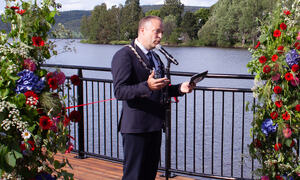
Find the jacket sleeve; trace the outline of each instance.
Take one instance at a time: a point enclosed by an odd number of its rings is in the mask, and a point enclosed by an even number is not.
[[[168,90],[169,96],[169,97],[173,97],[182,96],[186,93],[182,93],[180,90],[181,84],[176,84],[178,85],[173,85],[169,86],[169,92]]]
[[[147,81],[137,82],[132,81],[134,75],[135,77],[134,68],[132,59],[128,51],[127,52],[125,48],[123,48],[114,55],[111,66],[112,66],[112,71],[114,90],[115,97],[120,100],[129,100],[140,97],[147,97],[151,95],[152,91],[149,89]]]

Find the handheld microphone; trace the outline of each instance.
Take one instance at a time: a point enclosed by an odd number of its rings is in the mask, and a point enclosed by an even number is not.
[[[155,48],[159,50],[162,54],[164,54],[166,58],[176,65],[178,65],[179,64],[177,60],[171,55],[159,44],[157,44]]]

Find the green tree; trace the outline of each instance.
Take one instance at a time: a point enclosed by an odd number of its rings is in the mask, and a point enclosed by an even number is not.
[[[81,20],[80,31],[82,34],[84,38],[88,38],[90,30],[89,25],[89,20],[87,16],[83,16]]]
[[[160,17],[161,15],[161,11],[159,10],[149,10],[151,11],[147,11],[145,15],[146,16],[151,16],[149,15],[156,16]]]
[[[163,20],[164,28],[164,34],[163,39],[166,41],[168,41],[173,31],[177,28],[176,21],[176,17],[173,15],[168,15],[170,16],[166,16]]]
[[[102,4],[95,7],[91,15],[89,22],[90,30],[89,35],[89,39],[93,41],[101,41],[101,37],[99,34],[99,32],[104,31],[104,25],[106,22],[106,17],[107,13],[108,13],[106,4],[104,3],[102,3]]]
[[[243,46],[253,44],[255,43],[259,32],[257,29],[259,24],[256,20],[257,18],[263,21],[269,13],[273,10],[275,5],[278,0],[223,0],[217,2],[211,9],[211,15],[208,20],[206,24],[198,31],[198,36],[201,43],[207,45],[230,46],[237,44],[239,44]]]
[[[207,21],[210,15],[210,9],[206,8],[202,8],[198,9],[198,10],[194,12],[194,16],[196,17],[196,25],[199,31],[200,28],[201,30],[201,28]]]
[[[197,19],[195,15],[191,12],[189,12],[189,11],[185,13],[183,17],[183,20],[181,24],[181,29],[182,27],[183,32],[187,33],[190,39],[194,39],[197,38],[197,30],[198,32],[197,25]]]
[[[182,4],[180,0],[165,0],[163,5],[160,10],[161,12],[161,17],[163,18],[169,15],[172,15],[176,17],[176,23],[178,27],[180,26],[182,19],[182,15],[184,11],[184,4]]]
[[[121,13],[121,31],[120,29],[122,39],[126,40],[133,39],[137,36],[137,33],[138,23],[141,18],[145,16],[144,15],[140,6],[140,4],[139,0],[126,0],[124,8],[122,8]]]

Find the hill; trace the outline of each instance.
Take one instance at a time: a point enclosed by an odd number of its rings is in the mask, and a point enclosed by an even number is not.
[[[60,16],[56,16],[55,18],[56,20],[56,24],[61,23],[65,26],[65,28],[70,30],[72,31],[75,38],[80,38],[80,28],[81,20],[83,16],[90,16],[92,11],[93,10],[72,10],[70,11],[64,11],[60,12]],[[151,10],[155,10],[159,9],[164,5],[142,5],[141,7],[144,13]],[[185,12],[188,11],[194,12],[199,9],[202,8],[207,8],[209,7],[195,6],[185,6],[184,9]],[[8,26],[1,21],[0,26],[0,30],[8,30]]]

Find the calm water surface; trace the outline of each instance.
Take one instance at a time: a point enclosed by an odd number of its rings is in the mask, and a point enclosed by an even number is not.
[[[178,66],[171,64],[171,71],[200,72],[207,70],[211,73],[232,74],[248,74],[246,65],[251,59],[251,54],[245,49],[220,48],[204,47],[166,47],[169,53],[173,55],[178,60],[179,64]],[[60,64],[105,67],[111,67],[111,61],[114,54],[124,46],[122,45],[109,45],[87,44],[82,44],[77,40],[69,46],[77,51],[61,53],[63,48],[68,42],[67,40],[56,40],[57,48],[59,52],[58,56],[54,56],[46,63]],[[252,87],[253,82],[246,80],[224,80],[220,79],[218,80],[206,79],[201,82],[200,86],[234,87],[243,87],[248,88]],[[176,83],[188,80],[188,78],[176,78],[171,79],[173,83]],[[99,78],[107,78],[111,79],[111,73],[105,73],[103,74],[98,74]],[[160,56],[166,65],[166,58],[159,52],[157,52]],[[86,73],[85,76],[95,77],[95,73]]]

